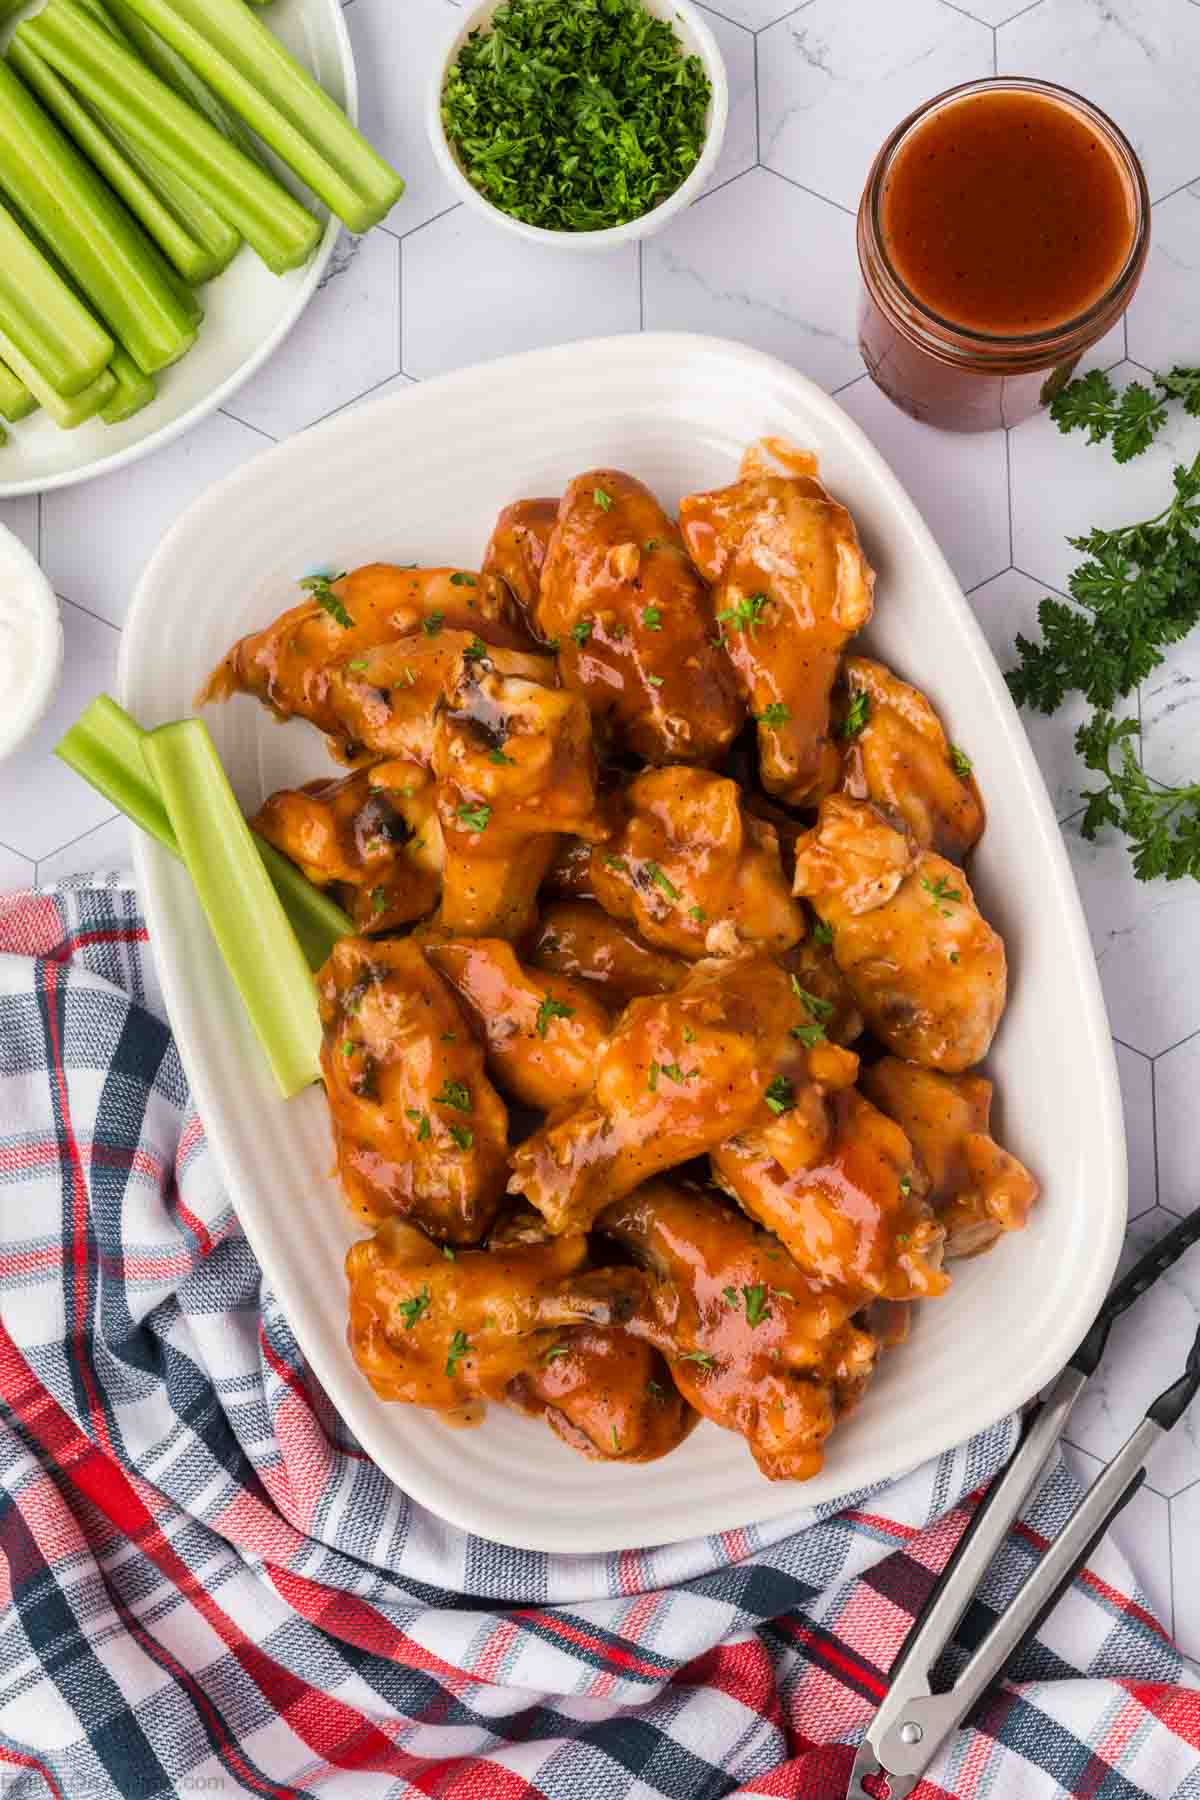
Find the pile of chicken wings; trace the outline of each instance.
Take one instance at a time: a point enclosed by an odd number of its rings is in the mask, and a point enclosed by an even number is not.
[[[318,974],[324,1073],[345,1199],[372,1233],[349,1251],[349,1344],[376,1393],[472,1424],[491,1400],[544,1418],[566,1443],[592,1458],[639,1462],[667,1454],[701,1416],[742,1435],[766,1477],[802,1480],[819,1470],[828,1433],[861,1396],[882,1352],[905,1339],[912,1302],[946,1293],[946,1260],[978,1253],[1026,1221],[1038,1184],[989,1134],[991,1083],[974,1069],[986,1055],[1007,997],[1004,944],[979,911],[962,865],[985,826],[972,767],[922,693],[849,644],[872,615],[874,580],[851,518],[800,455],[781,470],[750,454],[738,481],[682,500],[678,524],[636,478],[611,468],[579,474],[560,497],[519,500],[501,514],[479,570],[383,565],[306,581],[301,602],[229,651],[201,698],[246,694],[321,731],[343,774],[270,797],[254,826],[348,909],[356,925]]]

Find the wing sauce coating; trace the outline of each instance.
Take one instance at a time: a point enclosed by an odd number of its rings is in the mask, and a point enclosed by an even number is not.
[[[945,1229],[947,1256],[968,1258],[990,1248],[1002,1233],[1023,1228],[1040,1191],[1037,1181],[1016,1158],[1002,1148],[989,1134],[992,1083],[981,1075],[947,1075],[923,1069],[887,1056],[864,1073],[862,1085],[875,1104],[899,1124],[908,1135],[931,1181],[929,1198]]]
[[[919,690],[903,682],[881,663],[862,656],[846,656],[841,666],[849,703],[866,712],[865,724],[847,742],[843,760],[842,790],[854,798],[871,800],[889,819],[908,828],[918,846],[959,862],[981,837],[986,819],[978,788],[963,753],[952,748],[930,703]]]
[[[923,1066],[957,1073],[980,1061],[987,1053],[1006,1000],[1007,978],[1003,941],[981,916],[962,871],[930,851],[917,851],[909,836],[894,829],[873,806],[834,794],[822,802],[816,826],[797,845],[795,892],[807,895],[823,922],[833,930],[833,955],[870,1026],[888,1049]]]
[[[691,495],[680,503],[681,528],[692,560],[712,589],[714,609],[743,698],[757,722],[760,768],[763,786],[792,805],[812,804],[837,784],[841,760],[830,738],[830,698],[844,644],[872,617],[874,574],[864,558],[850,514],[813,477],[755,474],[715,491]]]
[[[838,1417],[856,1404],[875,1365],[877,1349],[874,1338],[851,1322],[849,1305],[839,1294],[812,1281],[770,1237],[708,1195],[656,1180],[606,1210],[598,1223],[642,1264],[648,1275],[644,1298],[635,1307],[625,1329],[655,1345],[667,1359],[675,1383],[692,1406],[706,1418],[745,1437],[762,1473],[772,1479],[805,1480],[820,1471],[823,1445]]]
[[[734,740],[744,715],[726,660],[714,644],[715,628],[708,596],[684,550],[679,531],[644,484],[617,470],[597,469],[577,477],[566,487],[542,572],[536,622],[542,637],[557,642],[563,684],[583,694],[598,720],[604,719],[625,745],[653,764],[715,762]]]
[[[529,946],[528,959],[537,968],[584,981],[616,1009],[640,996],[672,992],[690,974],[688,962],[647,945],[635,932],[590,900],[557,901],[542,909],[539,927]]]
[[[477,1243],[496,1215],[507,1172],[507,1109],[485,1074],[483,1053],[452,992],[413,939],[342,938],[316,978],[323,1029],[322,1066],[332,1119],[340,1180],[353,1211],[372,1224],[396,1213],[417,1220],[433,1237],[451,1244]]]
[[[621,827],[592,852],[591,883],[597,899],[613,916],[630,920],[648,943],[688,958],[731,952],[749,943],[782,952],[796,943],[805,933],[804,913],[789,892],[783,872],[775,828],[747,811],[737,782],[699,769],[675,767],[647,771],[629,783],[624,796],[625,819]]]
[[[532,625],[536,617],[543,569],[560,504],[559,499],[542,497],[516,501],[503,509],[498,517],[483,558],[482,573],[501,579],[513,594],[526,620]]]

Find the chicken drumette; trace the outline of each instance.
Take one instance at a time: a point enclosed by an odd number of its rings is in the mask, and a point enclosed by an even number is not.
[[[875,1104],[899,1124],[908,1135],[930,1181],[929,1199],[945,1230],[947,1256],[968,1257],[987,1249],[1005,1232],[1022,1228],[1039,1193],[1038,1183],[1028,1170],[988,1134],[993,1085],[984,1077],[970,1074],[944,1075],[887,1056],[864,1073],[862,1085]]]
[[[452,992],[413,939],[342,938],[317,977],[323,1032],[322,1067],[330,1106],[341,1183],[351,1207],[371,1224],[397,1213],[417,1219],[432,1236],[451,1244],[471,1244],[483,1235],[497,1212],[507,1169],[507,1109],[485,1074],[483,1053]]]
[[[543,568],[559,509],[559,499],[542,497],[517,501],[504,508],[498,518],[483,558],[483,572],[501,579],[514,595],[526,619],[532,624],[536,620]]]
[[[726,660],[714,644],[714,624],[707,594],[685,553],[679,531],[644,484],[616,470],[599,469],[577,477],[566,487],[541,577],[536,623],[543,638],[557,642],[563,682],[584,695],[597,720],[607,720],[622,743],[652,763],[712,763],[730,746],[744,716]]]
[[[616,1011],[636,997],[672,992],[689,976],[689,962],[647,945],[638,935],[591,900],[564,900],[543,907],[539,926],[527,953],[534,967],[584,982]]]
[[[981,916],[963,872],[931,851],[918,851],[907,832],[894,829],[874,806],[833,794],[822,802],[817,824],[797,845],[795,892],[808,896],[824,924],[833,931],[833,956],[871,1027],[890,1051],[925,1066],[956,1073],[983,1059],[1005,1005],[1007,979],[1003,941]]]
[[[682,531],[694,563],[712,587],[714,608],[743,697],[757,722],[760,768],[765,787],[792,805],[812,804],[837,784],[841,759],[830,737],[830,699],[842,648],[871,617],[874,575],[863,556],[850,514],[811,476],[784,476],[753,473],[728,487],[684,498],[680,511]]]

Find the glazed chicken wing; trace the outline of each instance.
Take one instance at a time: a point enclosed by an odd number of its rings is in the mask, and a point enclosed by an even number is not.
[[[599,1210],[648,1179],[788,1110],[794,1104],[796,1080],[804,1081],[808,1054],[794,1032],[805,1016],[786,974],[771,957],[750,952],[740,956],[699,963],[675,993],[633,1000],[617,1022],[596,1066],[593,1092],[582,1104],[550,1119],[514,1152],[509,1192],[525,1195],[554,1232],[586,1228]]]
[[[374,765],[345,778],[312,782],[297,790],[281,790],[272,795],[251,823],[260,835],[295,862],[314,885],[333,888],[363,934],[392,929],[433,912],[441,892],[442,835],[435,811],[433,783],[426,771],[412,763],[393,761]]]
[[[564,690],[500,673],[490,657],[465,657],[435,723],[433,765],[438,781],[438,808],[446,849],[440,924],[454,934],[518,938],[535,923],[537,891],[563,832],[583,834],[604,829],[594,824],[595,792],[590,716],[581,698]]]
[[[560,504],[558,498],[522,499],[504,508],[497,519],[483,559],[483,573],[501,578],[516,599],[527,621],[531,623],[536,619],[543,569]]]
[[[625,821],[619,830],[592,852],[592,885],[598,901],[616,917],[631,920],[647,943],[689,958],[731,953],[749,943],[780,951],[794,945],[805,931],[803,910],[790,895],[781,864],[775,828],[747,811],[737,783],[704,770],[676,767],[648,771],[632,780],[625,793]]]
[[[489,1072],[501,1090],[523,1105],[543,1112],[578,1103],[590,1093],[596,1062],[609,1033],[610,1019],[592,986],[563,976],[525,967],[518,960],[511,944],[501,939],[461,939],[426,943],[427,958],[453,986],[485,1044]]]
[[[763,786],[792,805],[812,804],[837,783],[840,759],[830,737],[830,697],[842,648],[872,615],[874,576],[861,551],[852,518],[813,477],[763,474],[751,475],[727,487],[683,499],[680,510],[682,531],[693,561],[712,587],[715,611],[742,694],[757,723]]]
[[[832,938],[818,921],[813,934],[782,955],[780,961],[804,995],[813,1020],[820,1025],[825,1037],[834,1044],[845,1046],[855,1043],[865,1030],[865,1022],[851,990],[835,961],[831,946]]]
[[[627,474],[602,468],[577,477],[566,488],[543,570],[536,621],[542,637],[557,641],[563,681],[584,695],[597,719],[607,719],[624,744],[651,763],[713,762],[730,746],[744,717],[726,661],[714,644],[714,622],[705,590],[686,556],[679,531],[646,487]]]
[[[653,1348],[603,1323],[616,1310],[626,1310],[627,1279],[617,1276],[616,1307],[604,1297],[604,1276],[592,1278],[592,1292],[576,1295],[576,1276],[586,1263],[586,1242],[581,1235],[462,1251],[451,1262],[414,1226],[388,1220],[373,1237],[351,1246],[346,1265],[350,1291],[349,1342],[357,1363],[381,1398],[434,1408],[460,1424],[477,1423],[489,1399],[541,1416],[574,1448],[591,1457],[639,1462],[664,1454],[679,1442],[693,1421]]]
[[[983,806],[969,763],[961,751],[950,745],[936,713],[920,691],[903,682],[881,663],[865,657],[847,655],[841,668],[845,685],[843,791],[856,798],[870,800],[887,817],[908,828],[918,846],[959,862],[978,840],[984,828]]]
[[[451,1244],[473,1244],[483,1235],[498,1209],[507,1167],[507,1110],[485,1074],[483,1053],[452,992],[413,940],[342,938],[317,977],[323,1032],[322,1067],[331,1111],[340,1179],[351,1208],[371,1224],[398,1213],[416,1219],[432,1236]]]
[[[993,1084],[980,1075],[945,1075],[887,1056],[864,1073],[862,1086],[871,1099],[906,1131],[931,1181],[929,1198],[946,1231],[946,1255],[966,1258],[989,1248],[1002,1233],[1022,1228],[1039,1193],[1038,1183],[1025,1167],[988,1135]]]
[[[495,578],[447,568],[409,570],[378,562],[329,580],[315,576],[303,584],[312,595],[277,618],[271,625],[238,641],[211,674],[196,703],[224,700],[236,693],[251,694],[282,718],[301,716],[331,736],[340,730],[340,722],[327,703],[330,668],[377,646],[434,628],[481,635],[488,643],[516,650],[534,647],[508,589]]]
[[[941,1294],[948,1283],[940,1271],[944,1233],[925,1196],[929,1183],[902,1128],[849,1086],[836,1092],[807,1089],[808,1116],[799,1108],[761,1131],[744,1133],[714,1150],[711,1160],[717,1178],[753,1219],[777,1236],[800,1267],[817,1281],[836,1289],[856,1308],[877,1297],[898,1301]]]
[[[871,1028],[889,1050],[924,1066],[957,1073],[982,1060],[990,1044],[1006,1000],[1007,977],[1004,944],[977,909],[963,872],[932,852],[916,850],[908,834],[895,830],[873,806],[834,794],[822,802],[817,824],[797,846],[796,893],[807,895],[824,923],[833,930],[833,955]]]
[[[634,997],[671,992],[690,974],[688,962],[645,944],[638,935],[592,901],[565,901],[553,903],[543,909],[540,923],[527,954],[533,967],[584,982],[616,1011]]]
[[[812,1281],[767,1234],[708,1195],[656,1181],[606,1210],[600,1228],[621,1243],[650,1274],[644,1301],[635,1308],[625,1328],[655,1345],[666,1356],[676,1385],[699,1414],[745,1437],[762,1473],[772,1479],[805,1480],[820,1471],[823,1445],[837,1418],[857,1401],[875,1365],[874,1338],[850,1322],[850,1309],[844,1298]]]

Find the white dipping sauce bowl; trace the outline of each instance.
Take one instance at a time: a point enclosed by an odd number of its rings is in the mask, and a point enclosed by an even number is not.
[[[60,679],[63,657],[63,633],[57,596],[34,558],[12,532],[0,524],[0,761],[14,753],[28,738],[43,717]]]

